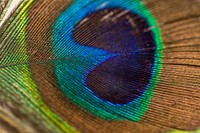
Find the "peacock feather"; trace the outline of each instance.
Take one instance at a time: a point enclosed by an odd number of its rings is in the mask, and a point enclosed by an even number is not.
[[[199,132],[198,127],[200,127],[200,73],[200,0],[98,0],[2,0],[0,3],[0,133],[98,133],[189,133],[190,131]]]

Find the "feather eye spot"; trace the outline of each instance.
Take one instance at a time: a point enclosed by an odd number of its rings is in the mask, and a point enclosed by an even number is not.
[[[57,83],[61,92],[65,95],[64,96],[77,105],[87,110],[93,114],[104,119],[119,120],[125,119],[135,121],[140,120],[144,113],[148,108],[156,83],[160,67],[156,62],[161,60],[154,55],[159,55],[162,53],[158,51],[162,46],[159,31],[155,28],[148,28],[155,26],[156,23],[153,17],[144,6],[138,2],[130,1],[125,2],[122,0],[117,1],[111,0],[105,5],[103,0],[101,1],[87,1],[89,2],[76,1],[59,15],[54,24],[52,37],[53,39],[52,44],[53,52],[55,57],[65,59],[67,56],[67,60],[63,60],[55,61],[55,67],[54,71]],[[84,7],[80,13],[80,5]]]

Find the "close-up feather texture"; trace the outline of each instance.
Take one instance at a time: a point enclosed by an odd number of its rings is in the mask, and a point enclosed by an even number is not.
[[[200,133],[200,0],[0,0],[0,133]]]

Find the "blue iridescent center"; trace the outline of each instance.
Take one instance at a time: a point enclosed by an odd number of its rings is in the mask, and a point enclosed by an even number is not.
[[[107,8],[89,14],[76,25],[73,33],[73,37],[76,42],[81,45],[101,50],[106,51],[114,55],[107,58],[102,62],[100,64],[96,64],[94,68],[90,69],[86,76],[84,84],[98,97],[103,100],[107,101],[114,104],[126,104],[131,102],[141,96],[144,92],[151,79],[154,61],[155,49],[155,44],[153,36],[145,19],[129,11],[118,8]]]

